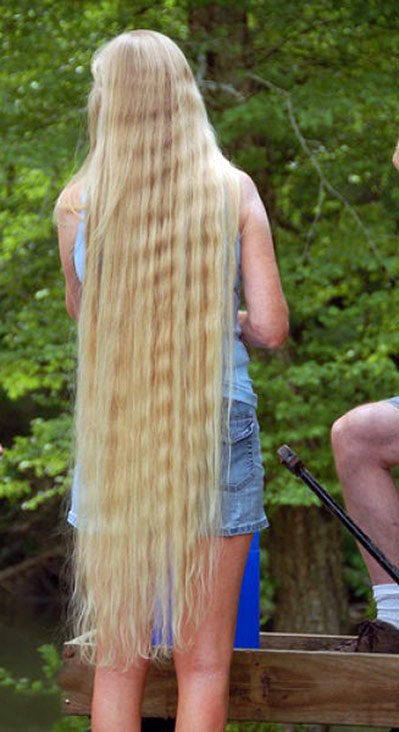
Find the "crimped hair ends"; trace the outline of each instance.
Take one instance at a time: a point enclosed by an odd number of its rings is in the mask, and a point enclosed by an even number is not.
[[[151,31],[133,31],[117,37],[97,53],[93,62],[94,83],[90,98],[89,121],[91,140],[89,155],[74,182],[87,192],[86,247],[85,275],[79,319],[79,363],[75,422],[76,455],[81,483],[75,548],[73,607],[77,634],[96,631],[98,664],[128,666],[140,657],[169,655],[171,644],[182,650],[188,646],[203,615],[217,568],[220,519],[220,460],[222,417],[222,386],[231,369],[233,336],[233,296],[239,208],[239,180],[237,171],[220,153],[200,95],[184,55],[170,39]],[[91,645],[82,645],[82,654],[95,661]]]

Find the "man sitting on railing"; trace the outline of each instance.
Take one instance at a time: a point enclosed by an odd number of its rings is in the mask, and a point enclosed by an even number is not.
[[[399,494],[391,473],[392,468],[399,465],[399,396],[390,399],[360,406],[348,412],[334,423],[332,430],[332,441],[337,471],[343,491],[345,502],[351,516],[374,541],[393,564],[399,565]],[[358,638],[352,643],[344,645],[341,650],[364,652],[372,651],[376,652],[399,653],[399,587],[367,552],[360,548],[372,582],[377,614],[376,620],[361,623]],[[399,171],[399,140],[392,158],[393,166]]]
[[[351,516],[380,548],[393,564],[399,564],[399,493],[390,471],[399,462],[399,396],[388,400],[359,406],[349,412],[335,422],[332,429],[332,441],[337,471],[342,487],[346,505]],[[372,582],[377,614],[375,621],[366,621],[360,625],[358,638],[343,645],[339,649],[345,651],[399,653],[399,587],[370,555],[360,547],[366,565]]]

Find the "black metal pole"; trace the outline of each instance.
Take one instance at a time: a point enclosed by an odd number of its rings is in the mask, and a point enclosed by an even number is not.
[[[333,514],[337,516],[347,529],[354,535],[357,540],[380,565],[395,582],[399,584],[399,569],[389,561],[383,553],[373,542],[369,537],[350,517],[332,497],[307,470],[301,460],[289,446],[283,445],[277,451],[281,461],[287,469],[302,480],[319,498],[323,503]]]

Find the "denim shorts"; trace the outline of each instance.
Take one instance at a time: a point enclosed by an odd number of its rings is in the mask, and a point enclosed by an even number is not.
[[[254,407],[244,402],[233,400],[231,405],[230,418],[230,429],[223,428],[221,478],[221,526],[218,535],[228,537],[250,533],[267,528],[268,523],[263,506],[263,494],[264,470],[262,465],[259,436],[259,427]],[[77,511],[79,484],[78,468],[75,468],[73,484],[71,505],[68,515],[68,522],[76,528],[78,523]]]
[[[244,402],[233,400],[231,407],[229,435],[227,429],[223,429],[222,454],[222,472],[221,487],[222,515],[220,535],[226,537],[250,533],[266,528],[268,524],[263,505],[264,470],[262,464],[259,435],[259,428],[255,408]]]
[[[390,403],[399,408],[399,396],[394,396],[396,397],[392,397],[386,401]]]

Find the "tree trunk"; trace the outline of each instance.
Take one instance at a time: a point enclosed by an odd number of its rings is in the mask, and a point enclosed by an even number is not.
[[[274,630],[280,632],[303,632],[329,634],[338,634],[347,630],[348,602],[342,574],[343,564],[341,542],[341,529],[336,519],[323,508],[296,506],[281,506],[272,514],[269,544],[271,572],[276,584],[276,613],[274,623]]]
[[[247,12],[241,1],[236,0],[227,6],[223,4],[214,3],[194,4],[189,13],[190,36],[200,43],[205,50],[205,58],[206,66],[205,71],[207,78],[221,82],[232,81],[232,69],[250,67],[252,50],[247,22]]]
[[[340,526],[326,511],[315,507],[279,507],[273,518],[271,533],[271,556],[272,570],[277,586],[277,611],[275,625],[276,630],[337,633],[346,626],[347,602],[342,575],[341,541]],[[250,94],[252,81],[241,74],[244,69],[253,69],[253,51],[251,35],[247,20],[246,5],[236,0],[227,7],[225,3],[192,3],[189,13],[190,41],[198,44],[201,58],[199,58],[200,81],[209,80],[216,82],[216,91],[212,92],[205,86],[206,100],[214,110],[222,110],[227,106],[238,103],[226,91],[225,84],[232,85],[246,97]],[[276,221],[283,225],[279,218],[276,194],[270,182],[273,165],[273,151],[268,144],[267,133],[261,136],[248,132],[244,141],[251,146],[256,145],[267,149],[268,164],[257,174],[257,183],[266,202],[272,223]]]

